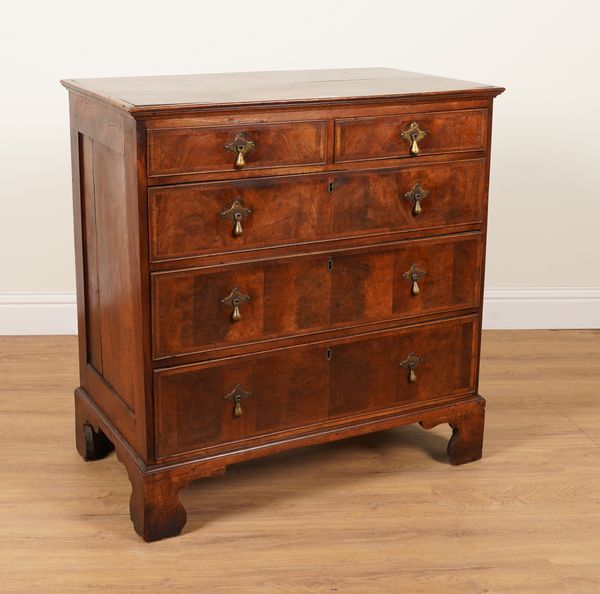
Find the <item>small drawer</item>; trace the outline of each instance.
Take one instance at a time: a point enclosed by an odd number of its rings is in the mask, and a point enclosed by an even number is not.
[[[156,453],[159,458],[200,450],[208,453],[212,449],[249,445],[254,440],[276,439],[284,433],[307,433],[315,423],[339,423],[341,419],[358,415],[383,416],[392,410],[473,391],[478,337],[476,317],[472,316],[400,329],[389,330],[322,343],[298,346],[286,350],[237,357],[188,366],[155,371]]]
[[[341,162],[393,158],[465,151],[483,150],[486,146],[487,109],[473,109],[446,112],[403,114],[396,116],[368,117],[337,119],[335,123],[335,162]]]
[[[184,174],[222,172],[324,164],[326,159],[326,120],[268,123],[239,123],[234,125],[179,128],[151,129],[147,132],[148,155],[148,177]]]
[[[212,182],[151,188],[149,192],[150,249],[152,261],[156,261],[249,250],[367,235],[383,235],[396,232],[481,222],[485,189],[485,159],[478,159],[426,165],[409,164],[392,169],[276,177],[224,182]]]
[[[478,232],[435,239],[416,240],[335,252],[331,254],[315,254],[277,260],[261,260],[238,264],[152,274],[153,352],[155,359],[204,351],[215,348],[294,336],[339,328],[477,306],[479,302],[482,250],[482,237]]]

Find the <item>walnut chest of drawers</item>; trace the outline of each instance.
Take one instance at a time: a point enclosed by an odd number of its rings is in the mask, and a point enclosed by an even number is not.
[[[454,429],[447,452],[453,465],[481,458],[485,400],[477,393],[492,111],[492,101],[502,88],[387,69],[346,70],[73,80],[63,81],[70,94],[81,386],[75,391],[77,449],[86,460],[100,458],[114,448],[132,481],[131,516],[136,531],[148,541],[179,534],[187,517],[177,493],[194,479],[222,474],[229,464],[298,447],[416,422],[427,428],[446,422]]]

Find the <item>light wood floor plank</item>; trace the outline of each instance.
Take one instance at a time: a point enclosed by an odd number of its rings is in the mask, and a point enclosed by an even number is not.
[[[77,382],[76,343],[74,337],[0,337],[0,447],[4,455],[0,488],[0,593],[204,593],[208,594],[343,593],[357,594],[438,593],[568,594],[600,592],[600,331],[492,331],[484,333],[480,392],[488,399],[484,460],[453,469],[444,457],[449,428],[406,427],[231,467],[225,476],[196,482],[182,493],[189,520],[180,537],[146,545],[134,533],[128,517],[129,482],[115,457],[85,464],[74,450],[72,391]]]

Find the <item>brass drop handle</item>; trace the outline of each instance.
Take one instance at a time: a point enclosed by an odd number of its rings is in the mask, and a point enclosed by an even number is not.
[[[243,410],[241,404],[241,398],[237,395],[235,401],[234,416],[238,417],[242,415],[243,414]]]
[[[238,417],[242,416],[243,412],[243,411],[241,403],[242,397],[239,393],[236,393],[233,399],[234,404],[235,402],[234,411],[234,417]]]
[[[238,145],[237,147],[237,151],[238,151],[236,160],[234,165],[237,169],[241,169],[245,167],[246,163],[245,164],[243,149],[243,145]]]
[[[255,148],[255,143],[247,138],[244,132],[239,132],[233,141],[225,145],[225,149],[235,154],[236,158],[234,165],[236,169],[243,169],[246,165],[244,157],[247,154]]]
[[[417,134],[413,132],[411,135],[410,154],[413,155],[418,155],[420,151],[418,144]],[[241,158],[241,153],[240,156]]]
[[[410,270],[406,272],[402,275],[404,279],[408,280],[411,284],[411,292],[414,297],[420,294],[420,288],[418,283],[420,279],[427,275],[427,272],[418,268],[417,264],[412,264]]]
[[[240,213],[237,213],[234,215],[235,219],[235,223],[233,233],[235,237],[242,235],[243,231],[242,225],[241,222],[242,218]]]
[[[401,133],[401,137],[409,142],[410,145],[409,152],[411,156],[416,156],[420,153],[420,149],[418,143],[419,142],[424,139],[427,134],[426,130],[422,130],[419,126],[418,122],[412,121],[408,129],[407,129]]]
[[[231,317],[232,322],[237,322],[241,320],[240,306],[245,303],[251,300],[250,296],[243,293],[239,288],[235,287],[228,296],[222,299],[221,303],[231,306],[233,310]]]
[[[233,223],[233,229],[232,233],[234,237],[240,237],[243,233],[242,220],[252,214],[252,210],[243,206],[241,200],[236,199],[229,208],[221,212],[221,217],[230,219]]]
[[[423,362],[423,358],[417,356],[414,352],[410,352],[405,360],[400,363],[400,367],[405,368],[409,370],[409,374],[408,378],[410,383],[415,383],[418,379],[416,374],[415,369],[419,364]]]
[[[422,214],[421,202],[429,195],[429,191],[422,187],[420,183],[415,183],[412,189],[408,192],[404,194],[404,199],[408,201],[413,203],[412,215],[417,216]]]
[[[232,320],[235,321],[239,321],[241,318],[241,314],[239,310],[239,299],[236,299],[232,302],[234,303],[234,307],[232,315]]]
[[[253,394],[243,389],[240,384],[236,384],[233,390],[228,394],[224,396],[224,399],[230,401],[234,404],[234,409],[233,413],[234,417],[239,417],[243,415],[242,400],[252,398]]]
[[[409,376],[409,381],[413,383],[417,381],[417,377],[416,374],[414,370],[414,364],[411,364],[409,367],[410,371]]]

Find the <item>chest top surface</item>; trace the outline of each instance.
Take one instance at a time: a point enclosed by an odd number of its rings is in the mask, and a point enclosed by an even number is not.
[[[161,110],[175,110],[187,107],[229,107],[245,104],[309,103],[358,99],[430,97],[496,95],[504,90],[500,87],[436,76],[387,68],[359,68],[353,69],[312,70],[157,76],[78,79],[68,79],[61,81],[64,86],[74,91],[90,95],[133,113]]]

